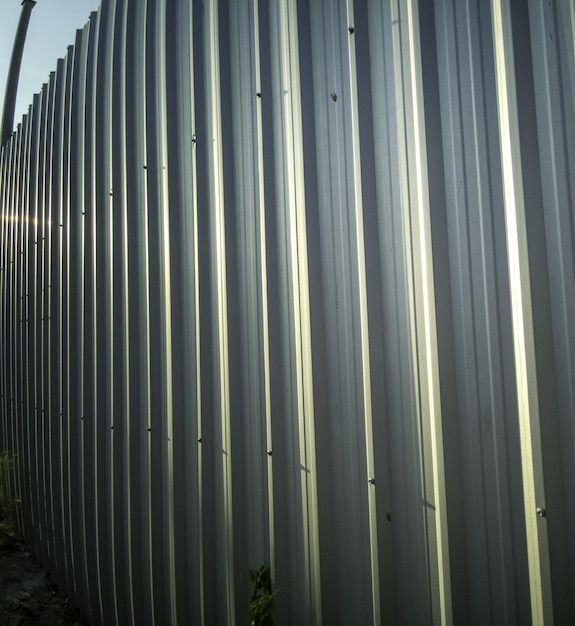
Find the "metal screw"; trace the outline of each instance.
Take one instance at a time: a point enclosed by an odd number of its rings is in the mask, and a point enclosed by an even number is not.
[[[353,26],[349,26],[348,28],[348,32],[351,34],[353,34],[355,30]]]
[[[267,449],[267,454],[268,456],[272,456],[272,451],[270,448],[268,451]]]
[[[202,443],[202,438],[201,437],[197,439],[198,443]]]
[[[547,517],[546,516],[546,511],[545,509],[541,507],[537,507],[536,512],[537,516],[541,518]]]
[[[338,101],[337,100],[337,94],[335,93],[331,93],[331,97],[334,102]]]
[[[370,477],[368,480],[368,482],[370,485],[374,485],[375,483],[375,479],[374,477]]]

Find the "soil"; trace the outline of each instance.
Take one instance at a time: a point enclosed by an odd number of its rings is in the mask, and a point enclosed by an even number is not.
[[[68,598],[58,594],[57,587],[51,583],[48,575],[34,559],[25,544],[4,525],[0,523],[0,625],[5,626],[22,626],[29,625],[52,626],[88,626],[88,622],[84,621],[78,609],[70,605]]]

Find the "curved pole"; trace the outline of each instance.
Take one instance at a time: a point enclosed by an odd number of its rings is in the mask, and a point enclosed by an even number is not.
[[[14,115],[19,76],[24,45],[31,12],[37,2],[34,0],[23,0],[22,5],[22,10],[14,43],[7,81],[2,120],[2,128],[1,145],[4,146],[10,138],[12,134],[14,123]]]

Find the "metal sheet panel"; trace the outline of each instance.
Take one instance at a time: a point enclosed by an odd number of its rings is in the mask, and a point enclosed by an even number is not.
[[[385,0],[238,1],[104,0],[63,58],[0,155],[1,447],[19,454],[9,491],[23,500],[16,520],[37,557],[94,624],[241,624],[247,619],[251,569],[270,566],[275,624],[569,623],[574,620],[575,541],[568,529],[574,525],[575,305],[575,10],[571,3]]]

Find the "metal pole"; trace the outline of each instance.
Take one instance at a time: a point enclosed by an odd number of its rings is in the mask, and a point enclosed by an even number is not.
[[[36,4],[36,0],[22,0],[22,10],[14,43],[7,81],[4,104],[2,122],[2,130],[1,145],[4,146],[10,138],[13,130],[15,106],[22,56],[31,12]]]

